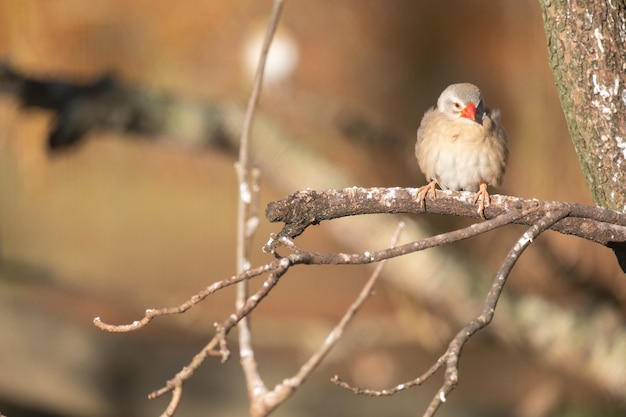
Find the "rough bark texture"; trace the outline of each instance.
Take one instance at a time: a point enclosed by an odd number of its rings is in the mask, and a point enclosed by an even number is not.
[[[626,212],[626,92],[624,81],[626,74],[626,2],[622,0],[599,0],[593,1],[571,0],[540,0],[548,47],[549,59],[565,116],[588,186],[596,203],[603,207]]]
[[[293,238],[299,235],[309,226],[318,224],[322,221],[355,215],[382,213],[428,213],[444,214],[478,218],[479,216],[472,201],[474,193],[468,192],[438,191],[437,198],[427,198],[425,208],[421,207],[417,199],[417,188],[362,188],[354,187],[349,189],[324,191],[306,190],[300,191],[283,200],[271,202],[266,206],[266,216],[270,222],[284,222],[285,225],[277,237]],[[546,212],[564,210],[569,213],[566,217],[553,225],[550,229],[566,234],[575,235],[611,247],[626,243],[626,216],[610,210],[573,203],[538,201],[500,195],[492,195],[491,203],[485,210],[486,218],[492,218],[514,210],[522,210],[534,207],[537,210],[512,223],[534,225]],[[269,251],[275,248],[278,244],[274,238],[263,250]]]

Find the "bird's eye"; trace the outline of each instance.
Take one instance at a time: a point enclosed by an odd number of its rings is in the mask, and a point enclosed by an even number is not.
[[[456,102],[455,103],[454,102],[455,108],[460,109],[461,109],[461,107],[460,103]]]

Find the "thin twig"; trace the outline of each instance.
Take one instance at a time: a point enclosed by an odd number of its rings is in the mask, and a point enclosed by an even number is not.
[[[254,202],[258,202],[258,182],[260,174],[256,171],[257,175],[253,175],[253,183],[251,187],[248,176],[250,163],[250,138],[255,114],[263,83],[264,70],[270,46],[279,21],[283,5],[283,0],[275,0],[272,9],[270,22],[268,24],[256,72],[253,89],[249,101],[244,121],[240,143],[239,158],[235,166],[238,175],[239,191],[237,225],[237,274],[241,273],[250,268],[250,250],[252,238],[258,224],[258,209],[254,207]],[[244,373],[248,389],[248,394],[251,399],[259,392],[264,392],[266,388],[259,374],[252,344],[252,335],[247,316],[243,314],[239,323],[239,342],[240,360]],[[243,310],[248,296],[248,281],[241,281],[237,286],[236,300],[235,304],[238,311]]]
[[[527,230],[518,240],[508,253],[496,275],[489,291],[481,314],[461,329],[450,343],[446,353],[446,366],[445,379],[437,394],[432,399],[423,417],[432,417],[442,403],[446,401],[448,394],[458,385],[458,363],[463,346],[475,333],[489,325],[494,315],[496,306],[510,272],[522,253],[538,236],[557,222],[571,214],[566,210],[547,212],[541,219]]]
[[[376,397],[389,396],[416,386],[420,386],[432,376],[445,364],[446,354],[444,353],[428,370],[418,377],[410,381],[399,384],[389,389],[377,390],[355,387],[340,379],[338,375],[332,376],[331,381],[340,387],[348,390],[358,395],[363,395]]]
[[[179,404],[182,397],[182,385],[177,385],[172,391],[171,399],[168,405],[160,417],[172,417],[177,409]]]
[[[252,344],[252,335],[249,320],[248,322],[247,313],[243,313],[239,322],[239,345],[240,361],[247,383],[249,396],[252,398],[259,392],[263,392],[266,388],[260,376]],[[243,262],[239,263],[243,269],[238,272],[242,272],[249,268],[249,259],[254,235],[258,227],[259,221],[258,213],[260,173],[259,169],[252,169],[251,181],[252,187],[252,200],[249,206],[249,212],[245,221],[243,235],[238,236],[243,239],[243,245],[244,249],[242,254],[237,254],[243,256]],[[236,306],[238,311],[245,311],[246,303],[244,300],[248,297],[248,281],[242,281],[238,284],[237,293]],[[272,285],[267,285],[263,289],[268,291],[261,297],[262,299],[277,282],[277,278]],[[271,273],[269,278],[274,277]]]
[[[510,212],[491,219],[449,232],[443,233],[395,247],[376,251],[369,251],[357,254],[337,253],[327,253],[305,252],[295,253],[288,256],[293,264],[331,264],[335,265],[348,264],[365,264],[379,262],[383,260],[408,254],[462,240],[481,234],[512,223],[519,219],[532,213],[536,210],[536,207],[532,207],[525,210],[514,210]]]
[[[249,166],[249,145],[251,132],[255,114],[262,87],[265,68],[268,54],[282,11],[284,0],[274,0],[270,20],[268,24],[255,76],[253,87],[248,103],[247,109],[243,125],[242,135],[240,139],[239,159],[237,160],[243,169],[247,170]]]
[[[214,283],[207,287],[199,291],[186,301],[178,306],[158,309],[146,309],[144,317],[129,324],[117,325],[109,324],[102,321],[100,317],[93,318],[94,325],[102,330],[113,332],[127,332],[137,330],[145,326],[149,323],[156,317],[183,313],[202,301],[210,295],[222,289],[237,283],[269,272],[278,266],[278,262],[273,262],[253,269],[249,269],[239,274]]]
[[[216,334],[203,349],[194,356],[190,363],[175,375],[172,379],[168,380],[165,386],[149,394],[149,398],[153,399],[179,386],[182,386],[183,382],[192,376],[195,370],[199,368],[207,357],[216,356],[221,357],[222,363],[228,359],[229,353],[225,346],[225,337],[243,318],[247,316],[272,289],[276,284],[281,276],[289,269],[290,264],[288,258],[284,258],[279,261],[280,268],[273,273],[270,274],[260,289],[246,300],[240,309],[238,310],[221,323],[216,324]]]
[[[302,385],[304,381],[328,354],[332,348],[336,345],[343,335],[347,326],[352,320],[365,301],[371,296],[375,285],[381,274],[385,261],[381,261],[377,266],[355,300],[350,306],[339,322],[332,330],[322,344],[301,367],[297,373],[292,377],[284,380],[271,391],[257,397],[253,409],[254,416],[266,416],[274,409],[292,395],[295,390]],[[390,248],[395,246],[404,227],[404,223],[400,222],[390,242]]]
[[[294,378],[300,384],[321,361],[342,336],[347,326],[364,303],[372,294],[374,287],[380,276],[386,261],[385,259],[379,263],[353,303],[351,305],[340,321],[330,333],[318,350],[302,367]],[[402,231],[405,226],[404,222],[400,222],[390,242],[390,248],[395,247]]]
[[[210,352],[214,352],[216,347],[220,345],[220,340],[219,335],[216,335],[194,356],[188,365],[184,367],[171,379],[167,381],[165,386],[152,392],[148,396],[149,399],[154,399],[168,392],[173,391],[173,397],[169,404],[171,405],[174,401],[174,393],[179,392],[182,396],[182,391],[178,392],[182,387],[183,382],[191,377],[196,369],[201,365],[206,357],[213,356]]]

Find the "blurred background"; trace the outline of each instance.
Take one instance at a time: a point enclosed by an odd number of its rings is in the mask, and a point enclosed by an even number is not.
[[[127,416],[160,414],[169,399],[147,400],[146,395],[170,378],[211,338],[214,322],[224,320],[234,308],[233,290],[218,293],[182,316],[161,318],[136,333],[106,334],[91,325],[95,316],[112,323],[126,323],[141,317],[145,309],[177,305],[202,288],[235,272],[236,144],[253,78],[256,56],[271,9],[270,0],[207,1],[111,0],[106,2],[23,0],[0,2],[0,389],[0,413],[9,416]],[[286,3],[275,43],[252,139],[252,160],[262,171],[261,206],[299,190],[362,186],[419,186],[425,183],[414,158],[415,132],[423,114],[449,83],[472,82],[480,86],[488,106],[501,109],[509,138],[510,161],[503,186],[494,192],[529,198],[592,203],[567,132],[548,62],[538,1],[473,1],[345,0],[341,2],[304,0]],[[515,300],[532,300],[560,311],[566,320],[547,324],[532,314],[528,333],[510,332],[506,303],[491,328],[470,341],[461,360],[461,383],[440,411],[439,416],[554,416],[625,415],[626,395],[610,381],[623,381],[626,365],[591,372],[569,354],[569,336],[592,355],[602,338],[579,337],[572,322],[581,315],[597,317],[604,334],[625,334],[626,280],[610,250],[576,238],[547,232],[525,253],[512,273],[506,292]],[[328,382],[334,373],[360,387],[386,388],[421,375],[444,350],[450,338],[475,314],[502,259],[524,228],[510,227],[449,247],[390,262],[383,280],[338,347],[293,398],[275,412],[275,416],[421,415],[440,383],[441,375],[425,386],[388,398],[357,397]],[[301,267],[290,272],[253,315],[254,337],[260,368],[270,387],[292,374],[321,342],[357,294],[371,271],[368,267]],[[352,252],[385,248],[400,218],[410,223],[404,241],[468,224],[468,220],[431,216],[373,216],[367,219],[344,219],[307,230],[296,242],[305,250]],[[178,415],[248,415],[245,385],[236,355],[225,366],[210,360],[186,383]],[[253,266],[272,260],[259,249],[280,226],[262,220],[255,244]],[[543,355],[532,330],[541,325],[549,333],[564,333],[562,345],[546,347]]]

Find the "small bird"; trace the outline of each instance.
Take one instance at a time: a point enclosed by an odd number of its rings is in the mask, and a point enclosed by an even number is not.
[[[426,111],[417,130],[416,157],[421,170],[430,182],[417,190],[423,207],[427,192],[432,189],[433,198],[436,198],[435,184],[438,184],[442,189],[476,191],[473,204],[479,201],[478,213],[484,218],[484,207],[491,202],[487,189],[488,185],[498,186],[502,180],[508,159],[507,136],[501,124],[499,110],[490,110],[485,107],[479,88],[469,82],[449,85],[440,95],[435,106]]]

